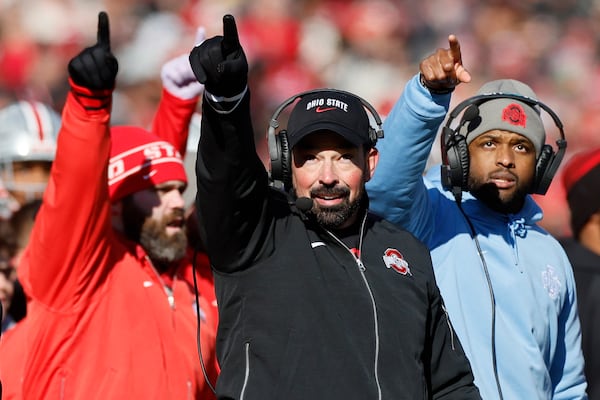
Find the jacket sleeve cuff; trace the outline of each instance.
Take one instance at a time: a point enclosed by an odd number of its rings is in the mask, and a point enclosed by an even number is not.
[[[108,108],[112,105],[112,97],[113,89],[94,90],[78,85],[69,77],[69,84],[71,88],[71,92],[78,103],[85,109],[91,111],[96,110],[100,110]]]
[[[248,91],[248,85],[246,85],[241,93],[231,97],[217,96],[212,94],[205,90],[204,95],[205,100],[207,100],[207,104],[215,111],[220,114],[228,114],[234,111],[239,105],[245,96]]]

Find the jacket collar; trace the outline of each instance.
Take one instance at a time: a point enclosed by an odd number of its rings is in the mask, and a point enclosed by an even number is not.
[[[527,225],[533,225],[540,221],[543,217],[543,211],[535,201],[531,195],[527,195],[525,199],[524,205],[520,211],[514,214],[506,214],[498,212],[490,208],[476,198],[470,193],[463,193],[463,198],[462,205],[465,211],[471,218],[481,220],[488,220],[510,224],[517,222],[523,223]]]

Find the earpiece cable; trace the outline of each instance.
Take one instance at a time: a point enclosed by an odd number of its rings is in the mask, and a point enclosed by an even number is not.
[[[456,204],[464,217],[468,225],[471,232],[471,236],[476,246],[478,254],[481,260],[489,291],[491,306],[491,338],[492,360],[493,371],[500,400],[503,400],[503,395],[499,379],[497,363],[495,333],[496,311],[496,305],[494,292],[486,261],[479,243],[474,226],[462,207],[461,203],[457,202]]]
[[[212,391],[216,396],[216,391],[215,387],[211,384],[206,368],[203,358],[201,346],[201,313],[199,302],[199,293],[196,275],[196,262],[198,249],[194,249],[193,256],[192,265],[192,269],[194,288],[196,303],[197,329],[197,339],[196,337],[198,355],[201,366],[202,372],[206,382]]]

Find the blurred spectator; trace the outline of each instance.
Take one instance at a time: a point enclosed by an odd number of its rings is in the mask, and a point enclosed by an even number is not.
[[[41,199],[34,199],[21,206],[12,216],[10,220],[16,242],[16,246],[15,253],[12,259],[12,266],[18,267],[24,251],[29,243],[29,239],[34,223],[35,216],[41,204]],[[8,311],[12,318],[17,322],[21,320],[26,316],[27,308],[27,300],[20,282],[15,275],[13,300]]]
[[[14,233],[9,222],[5,220],[0,220],[0,303],[2,308],[1,329],[2,333],[14,326],[15,321],[7,311],[10,308],[14,292],[14,283],[16,271],[12,263],[12,259],[16,251],[16,242]]]
[[[561,243],[565,249],[573,267],[577,286],[578,304],[582,330],[582,344],[585,360],[585,371],[588,383],[588,394],[590,400],[600,400],[600,348],[599,344],[600,330],[600,215],[600,148],[578,153],[572,157],[564,168],[563,181],[570,213],[570,221],[572,236],[561,239]]]
[[[8,220],[12,216],[15,211],[19,209],[19,204],[17,200],[11,194],[6,188],[3,181],[0,176],[0,220]]]
[[[61,124],[61,116],[47,104],[35,101],[15,101],[0,109],[0,181],[3,187],[0,191],[0,217],[10,221],[17,237],[17,246],[11,260],[11,268],[18,268],[20,256],[29,235],[33,221],[26,221],[32,207],[37,208],[48,182],[52,163],[55,157],[58,132]],[[26,298],[16,273],[11,275],[12,300],[9,308],[5,308],[5,314],[15,321],[20,321],[26,314]],[[20,209],[30,203],[34,204],[25,210]],[[14,222],[13,217],[20,213],[20,215]]]
[[[17,204],[8,206],[9,212],[4,213],[7,217],[19,207],[29,201],[41,198],[47,184],[52,163],[55,156],[57,136],[61,121],[60,115],[49,106],[39,102],[18,101],[12,103],[0,110],[0,179],[11,198],[16,200]]]
[[[182,24],[179,17],[171,13],[150,13],[139,23],[130,40],[118,47],[115,53],[119,61],[119,71],[118,88],[116,100],[118,107],[114,108],[113,124],[120,124],[149,127],[160,100],[161,86],[160,73],[162,65],[173,56],[187,52],[193,45],[193,31]]]
[[[14,259],[15,260],[14,264],[19,265],[20,257],[29,242],[30,233],[33,227],[35,217],[42,203],[41,199],[34,199],[22,205],[17,212],[14,213],[10,221],[14,230],[17,246],[17,250]]]

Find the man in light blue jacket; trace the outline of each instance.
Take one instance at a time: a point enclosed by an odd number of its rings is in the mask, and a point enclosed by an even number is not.
[[[442,167],[433,167],[423,175],[435,137],[448,111],[452,91],[457,84],[470,81],[471,77],[462,65],[460,47],[455,35],[449,35],[450,49],[439,49],[420,63],[420,73],[409,81],[400,99],[384,122],[385,142],[380,146],[380,166],[367,186],[373,211],[406,228],[430,247],[437,281],[453,324],[469,359],[483,399],[587,399],[574,278],[571,266],[562,248],[554,238],[537,224],[542,219],[542,212],[529,193],[544,194],[564,154],[566,143],[561,122],[551,109],[538,101],[530,87],[516,80],[504,79],[485,83],[476,96],[461,103],[451,113],[442,130]],[[560,134],[555,146],[546,144],[546,135],[541,116],[542,110],[550,114]]]

